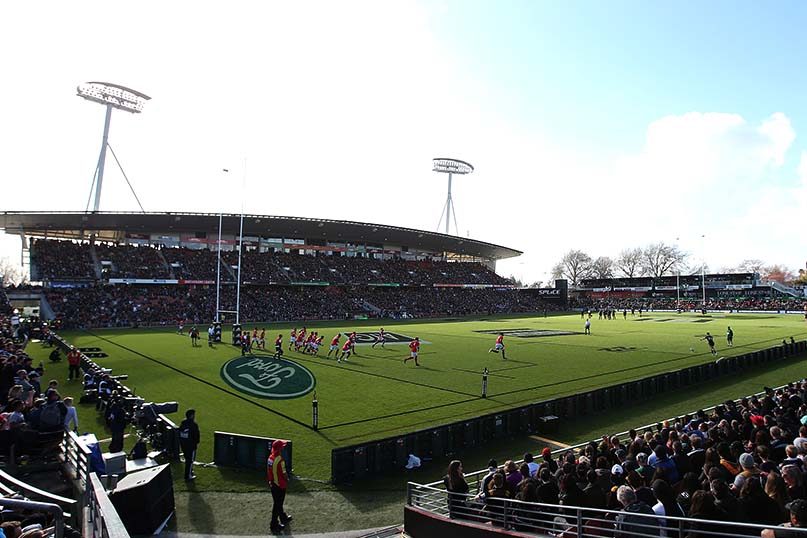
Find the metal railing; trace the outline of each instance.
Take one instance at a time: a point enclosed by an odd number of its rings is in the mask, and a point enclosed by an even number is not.
[[[482,469],[464,475],[467,482],[473,481],[478,491],[481,484],[481,479],[490,471],[487,469]],[[572,445],[552,451],[553,455],[573,451],[586,446],[592,441],[596,443],[601,442],[601,438]],[[642,432],[649,429],[655,429],[656,425],[665,421],[660,421],[650,424],[633,428],[637,432]],[[664,420],[674,422],[687,415],[691,416],[695,416],[698,411],[687,412]],[[628,435],[630,431],[624,431],[612,435],[621,439]],[[443,485],[442,481],[436,481],[425,485],[439,488]],[[717,404],[713,406],[701,409],[705,412],[713,411],[717,406],[723,404]],[[762,391],[748,396],[749,399],[753,396],[764,396],[766,393]],[[773,388],[773,390],[777,391],[786,387],[787,384]],[[738,398],[733,401],[738,404],[743,398]],[[516,465],[523,463],[523,460],[517,460]]]
[[[39,502],[21,499],[17,499],[2,497],[0,500],[4,509],[11,508],[34,512],[44,512],[52,515],[53,538],[63,538],[65,523],[62,508],[55,504]]]
[[[62,468],[74,483],[74,489],[80,493],[83,505],[90,485],[91,451],[79,438],[74,432],[67,430],[63,438],[61,445],[61,451],[59,458],[62,464]]]
[[[89,475],[89,486],[87,498],[85,524],[82,534],[85,538],[129,538],[129,534],[109,498],[99,478],[94,473]]]
[[[696,518],[674,517],[617,510],[603,510],[590,508],[533,503],[504,498],[483,498],[478,496],[449,493],[442,489],[410,482],[407,487],[407,506],[428,512],[436,517],[457,520],[466,523],[512,531],[534,533],[561,538],[613,537],[618,538],[679,538],[690,536],[725,538],[741,536],[759,536],[763,530],[771,525],[705,520]],[[807,538],[807,528],[793,528],[794,536],[801,535]]]

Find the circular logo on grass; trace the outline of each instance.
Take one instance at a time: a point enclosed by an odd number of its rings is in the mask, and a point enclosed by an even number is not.
[[[221,377],[232,387],[240,391],[256,397],[268,399],[288,399],[300,397],[312,391],[317,383],[312,372],[303,366],[289,360],[247,355],[234,358],[224,364],[221,369]]]

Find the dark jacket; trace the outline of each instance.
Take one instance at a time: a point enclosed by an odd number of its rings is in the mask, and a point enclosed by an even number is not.
[[[185,451],[191,451],[196,449],[200,441],[200,432],[198,426],[192,418],[186,418],[181,423],[179,427],[179,432],[180,444],[184,452]]]

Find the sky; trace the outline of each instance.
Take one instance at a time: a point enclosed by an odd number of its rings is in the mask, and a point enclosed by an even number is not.
[[[5,2],[0,5],[0,47],[4,52],[4,83],[0,85],[0,155],[3,211],[84,211],[101,143],[104,107],[76,97],[75,86],[86,81],[112,81],[152,96],[139,115],[114,111],[109,140],[146,211],[238,212],[352,220],[436,231],[446,197],[446,176],[430,171],[433,157],[454,157],[474,164],[475,173],[455,179],[453,193],[459,234],[521,250],[524,255],[498,263],[498,273],[527,281],[548,281],[552,266],[570,249],[616,258],[621,250],[661,241],[675,245],[716,271],[753,258],[799,270],[807,260],[807,94],[803,54],[807,47],[807,3],[797,2],[485,1],[311,1],[303,2]],[[138,206],[110,154],[102,190],[101,210],[138,211]],[[0,255],[19,260],[19,238],[0,235]]]

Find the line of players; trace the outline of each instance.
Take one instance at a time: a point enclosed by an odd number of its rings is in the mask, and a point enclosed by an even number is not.
[[[304,325],[299,331],[296,327],[291,330],[288,349],[290,352],[293,347],[296,352],[318,356],[324,337],[315,331],[309,332]],[[354,330],[348,336],[344,343],[339,346],[342,333],[338,333],[332,338],[326,358],[330,358],[333,352],[339,363],[348,362],[351,354],[358,356],[355,347],[357,339],[357,334]],[[248,330],[243,332],[241,336],[241,347],[242,355],[249,353],[254,349],[266,351],[265,329],[261,329],[259,334],[258,328],[254,328],[251,334]],[[410,356],[404,359],[404,364],[410,360],[415,360],[415,366],[419,366],[418,358],[420,343],[419,338],[417,337],[409,343]],[[281,332],[275,340],[275,349],[274,358],[280,358],[283,354],[283,336]],[[379,343],[384,349],[386,340],[386,332],[382,326],[376,336],[376,340],[371,347],[375,348]],[[188,332],[191,339],[193,347],[199,346],[199,331],[194,325]],[[213,348],[214,336],[214,328],[212,324],[208,330],[208,346]],[[184,333],[184,321],[179,321],[178,334]],[[500,346],[501,342],[497,339],[497,349],[503,350]]]

